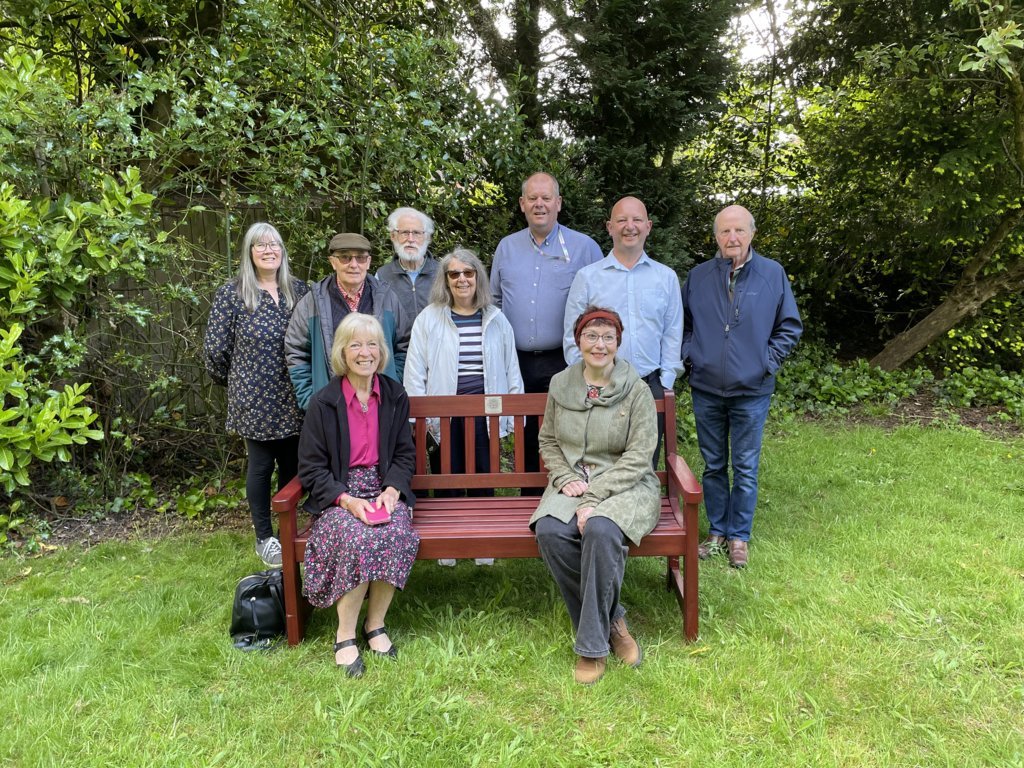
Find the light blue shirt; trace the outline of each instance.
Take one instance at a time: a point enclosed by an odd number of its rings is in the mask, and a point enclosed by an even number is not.
[[[614,309],[620,316],[624,326],[623,339],[616,355],[630,362],[642,377],[661,369],[660,381],[667,391],[672,389],[676,376],[682,369],[680,354],[682,335],[683,311],[679,278],[672,269],[653,260],[644,252],[632,269],[625,268],[612,253],[599,262],[581,269],[574,278],[566,303],[563,321],[563,349],[566,361],[570,365],[582,358],[573,336],[573,324],[588,304]]]
[[[602,254],[599,246],[591,237],[557,224],[540,246],[536,244],[528,228],[503,238],[497,247],[490,272],[490,282],[495,304],[500,308],[512,327],[517,350],[534,351],[558,349],[562,343],[564,308],[570,287],[577,272],[583,267],[601,260]]]

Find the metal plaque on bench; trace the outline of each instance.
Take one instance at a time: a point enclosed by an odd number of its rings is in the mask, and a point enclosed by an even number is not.
[[[486,396],[484,400],[484,410],[486,415],[500,415],[502,412],[502,397],[498,396]]]

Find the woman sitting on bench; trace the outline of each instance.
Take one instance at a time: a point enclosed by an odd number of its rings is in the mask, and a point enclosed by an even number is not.
[[[650,464],[658,433],[655,404],[649,387],[628,361],[615,359],[624,326],[615,311],[589,305],[574,323],[574,337],[583,359],[552,377],[539,442],[541,456],[549,474],[548,485],[531,522],[542,558],[553,576],[569,612],[575,634],[575,681],[588,686],[603,676],[609,649],[628,666],[639,667],[643,653],[628,631],[619,599],[629,543],[637,543],[657,525],[661,488]]]
[[[396,588],[403,589],[416,556],[420,539],[410,522],[415,498],[409,485],[414,471],[415,449],[409,425],[409,400],[402,386],[380,373],[388,364],[388,349],[380,323],[370,315],[351,313],[337,326],[330,358],[336,376],[310,399],[300,439],[298,474],[309,495],[305,508],[316,517],[305,549],[305,597],[316,607],[336,606],[339,621],[334,648],[336,664],[351,677],[360,677],[366,669],[356,644],[356,622],[365,596],[369,593],[363,636],[374,655],[395,658],[398,654],[386,631],[385,617]]]

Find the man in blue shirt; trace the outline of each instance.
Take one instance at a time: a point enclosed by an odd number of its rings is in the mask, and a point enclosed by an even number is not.
[[[592,238],[561,225],[557,221],[562,202],[557,179],[546,173],[534,173],[523,182],[519,204],[528,224],[527,228],[503,238],[497,247],[490,272],[490,281],[495,302],[512,325],[525,392],[546,393],[552,376],[565,368],[562,345],[564,307],[573,278],[580,269],[602,259],[601,249]],[[532,417],[527,419],[524,438],[527,471],[539,470],[538,419]],[[540,489],[524,489],[524,493],[540,493]]]
[[[743,569],[749,560],[748,548],[758,491],[758,473],[762,436],[778,369],[795,346],[802,332],[802,322],[783,266],[751,249],[755,228],[754,217],[743,206],[731,205],[719,212],[713,225],[718,248],[716,257],[692,268],[684,282],[683,297],[685,306],[682,357],[688,368],[699,447],[705,463],[703,482],[705,507],[709,523],[709,537],[697,549],[701,560],[728,551],[730,566]],[[734,476],[729,484],[729,464]]]
[[[678,277],[672,269],[651,259],[643,248],[652,227],[645,205],[636,197],[624,197],[615,204],[606,226],[613,242],[612,252],[602,260],[579,271],[570,288],[563,319],[563,350],[568,364],[582,359],[573,337],[573,323],[587,306],[594,305],[614,309],[622,318],[624,329],[618,355],[630,362],[647,382],[655,398],[663,398],[665,390],[671,390],[681,367],[679,355],[682,336],[683,311]],[[659,418],[659,442],[654,457],[654,465],[658,463],[664,429],[663,418]]]

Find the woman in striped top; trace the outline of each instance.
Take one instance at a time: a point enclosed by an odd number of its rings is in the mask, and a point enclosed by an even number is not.
[[[506,318],[493,304],[486,269],[474,252],[466,249],[457,249],[441,259],[439,271],[432,288],[430,303],[417,318],[413,326],[404,373],[404,385],[409,395],[493,394],[520,393],[524,391],[512,329]],[[477,418],[475,425],[475,469],[481,472],[490,472],[486,418]],[[465,473],[463,419],[452,421],[450,453],[453,473]],[[503,418],[500,425],[500,433],[503,437],[512,430],[512,418]],[[440,457],[435,451],[431,457],[431,471],[440,472]],[[439,424],[431,424],[431,434],[439,442]],[[469,490],[469,496],[494,492]]]

